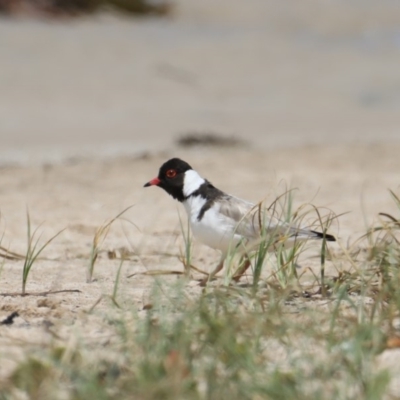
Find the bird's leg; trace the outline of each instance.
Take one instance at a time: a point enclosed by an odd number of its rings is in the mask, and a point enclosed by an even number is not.
[[[246,253],[243,257],[244,261],[244,262],[240,267],[236,273],[233,277],[233,281],[238,282],[242,276],[243,276],[246,271],[251,265],[250,260],[247,255]]]
[[[217,273],[222,270],[224,263],[225,257],[223,256],[220,261],[216,268],[206,277],[200,281],[200,286],[206,286],[208,282],[212,280]]]

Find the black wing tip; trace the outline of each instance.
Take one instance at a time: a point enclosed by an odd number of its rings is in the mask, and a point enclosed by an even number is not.
[[[335,236],[331,235],[332,234],[323,233],[315,231],[310,231],[313,233],[319,238],[324,239],[327,241],[336,241],[336,240]]]

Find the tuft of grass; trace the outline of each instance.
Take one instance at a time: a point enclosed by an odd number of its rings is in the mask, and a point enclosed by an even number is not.
[[[120,277],[122,269],[123,264],[125,260],[124,258],[121,258],[120,262],[115,278],[112,293],[109,295],[102,294],[95,302],[87,311],[88,314],[92,313],[95,309],[102,301],[105,297],[106,298],[110,299],[112,304],[118,308],[121,309],[121,307],[117,300],[119,286],[120,284]]]
[[[104,242],[106,238],[113,223],[118,219],[131,208],[134,206],[129,206],[122,211],[115,217],[107,221],[96,230],[92,243],[91,251],[89,259],[89,265],[87,271],[87,281],[88,283],[92,282],[93,274],[95,266],[96,261],[101,250],[101,246]]]
[[[113,290],[111,297],[110,297],[113,303],[119,308],[120,308],[120,306],[117,301],[117,297],[120,280],[120,276],[122,268],[124,261],[123,257],[120,262],[120,264],[117,271],[114,283]]]
[[[187,221],[187,225],[185,229],[180,213],[179,214],[178,213],[179,217],[180,228],[184,242],[184,253],[181,257],[181,261],[183,265],[186,277],[190,275],[190,271],[192,267],[192,240],[190,228],[190,222],[188,218]]]
[[[32,267],[39,256],[46,247],[57,237],[64,231],[64,229],[60,231],[53,236],[48,240],[40,247],[38,247],[41,235],[36,239],[37,231],[38,227],[31,233],[31,223],[30,218],[29,211],[27,211],[27,249],[24,262],[22,273],[22,294],[25,295],[26,293],[26,287],[29,275]]]

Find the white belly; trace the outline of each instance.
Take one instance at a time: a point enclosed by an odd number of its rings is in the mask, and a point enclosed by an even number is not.
[[[220,216],[215,208],[211,208],[207,210],[200,221],[197,218],[198,214],[205,203],[205,200],[200,197],[189,198],[189,199],[183,203],[188,214],[193,235],[198,240],[209,247],[220,250],[225,254],[229,253],[230,248],[235,246],[240,240],[239,236],[233,234],[235,228],[229,219],[224,218]]]

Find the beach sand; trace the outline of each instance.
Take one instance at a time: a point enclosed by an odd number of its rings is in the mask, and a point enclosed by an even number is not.
[[[77,329],[95,342],[103,331],[100,315],[86,313],[101,297],[112,293],[120,261],[111,257],[123,253],[130,257],[122,266],[119,291],[121,302],[140,310],[147,304],[154,277],[130,274],[154,270],[184,270],[179,258],[184,246],[178,216],[184,217],[184,209],[158,188],[143,188],[143,184],[157,175],[159,166],[170,157],[179,155],[221,190],[249,200],[271,202],[288,188],[294,188],[295,208],[307,202],[341,215],[329,229],[340,241],[330,246],[336,252],[357,240],[381,212],[399,215],[387,189],[399,193],[400,149],[400,94],[399,11],[395,2],[366,3],[360,16],[358,2],[331,2],[318,6],[316,1],[298,4],[255,1],[252,10],[239,1],[221,2],[215,7],[212,1],[178,1],[173,16],[165,20],[131,20],[124,17],[103,15],[67,21],[0,20],[1,77],[0,84],[0,172],[1,246],[19,254],[26,254],[27,210],[41,243],[61,231],[33,265],[26,288],[29,293],[63,290],[80,290],[43,296],[1,296],[0,320],[15,311],[20,314],[15,323],[0,333],[0,350],[10,362],[1,364],[0,375],[7,375],[29,345],[49,341],[48,326],[64,336]],[[243,139],[243,146],[179,148],[176,137],[187,132],[206,132]],[[4,260],[0,277],[2,294],[21,292],[23,260]],[[97,228],[131,205],[122,218],[113,223],[96,262],[92,282],[86,280],[93,239]],[[218,253],[195,242],[193,264],[209,272],[218,260]],[[319,267],[318,246],[313,246],[302,261],[301,268]],[[200,291],[196,279],[187,284],[194,296]],[[107,309],[108,300],[101,300],[96,309]],[[16,346],[14,339],[25,342],[25,346]],[[157,279],[176,280],[176,276]]]

